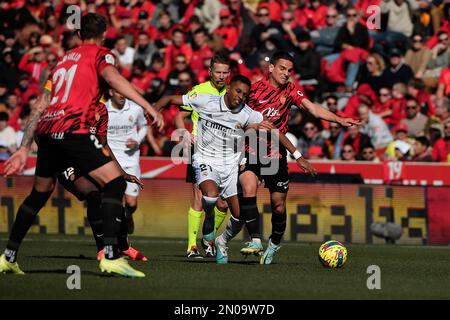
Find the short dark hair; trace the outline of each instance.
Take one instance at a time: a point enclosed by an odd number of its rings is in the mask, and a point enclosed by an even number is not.
[[[8,113],[4,112],[0,112],[0,121],[6,121],[6,123],[9,119],[9,117]]]
[[[332,99],[336,101],[338,101],[338,97],[337,96],[333,94],[330,94],[326,96],[325,100]]]
[[[221,54],[215,54],[211,60],[210,65],[211,70],[213,68],[215,64],[224,64],[229,66],[229,67],[231,66],[231,62],[225,55]]]
[[[418,105],[418,102],[416,98],[409,94],[406,94],[405,97],[405,101],[413,101],[417,104],[415,105]]]
[[[107,24],[106,20],[104,16],[97,13],[88,13],[81,18],[80,38],[83,40],[90,39],[98,39],[102,38],[103,34],[107,28]]]
[[[271,64],[274,65],[281,59],[290,61],[293,63],[295,63],[294,57],[292,55],[285,51],[278,51],[274,53],[271,58],[270,61]]]
[[[184,35],[184,33],[182,29],[180,28],[175,28],[174,30],[173,28],[172,35],[175,35],[176,33],[180,33]]]
[[[427,137],[423,136],[420,136],[415,138],[416,142],[420,143],[421,144],[427,148],[430,146],[430,142]]]
[[[238,75],[233,76],[230,82],[230,84],[237,82],[240,82],[247,85],[247,86],[251,87],[251,81],[246,77],[242,75],[238,74]]]

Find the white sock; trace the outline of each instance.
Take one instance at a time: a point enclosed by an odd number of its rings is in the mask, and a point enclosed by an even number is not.
[[[227,224],[227,226],[225,230],[221,235],[221,240],[223,240],[223,242],[227,243],[237,235],[241,230],[244,224],[244,222],[231,216]]]

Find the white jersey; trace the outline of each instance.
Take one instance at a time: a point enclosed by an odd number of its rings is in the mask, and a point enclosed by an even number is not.
[[[131,149],[126,146],[128,140],[131,139],[137,141],[139,145],[146,136],[147,130],[147,122],[142,108],[126,98],[124,107],[121,109],[117,109],[112,106],[111,100],[106,101],[106,105],[108,112],[108,127],[107,136],[108,144],[122,168],[132,167],[139,165],[139,160],[140,152],[139,148]]]
[[[263,117],[261,113],[253,110],[245,104],[235,110],[230,110],[225,103],[224,96],[219,96],[207,94],[197,94],[183,95],[183,104],[191,107],[199,114],[199,118],[197,126],[197,137],[194,160],[211,163],[213,165],[223,164],[234,166],[239,164],[240,158],[242,151],[244,133],[243,129],[250,124],[257,124],[263,121]]]

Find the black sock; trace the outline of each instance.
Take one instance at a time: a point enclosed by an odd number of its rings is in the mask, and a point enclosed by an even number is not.
[[[126,183],[123,177],[118,177],[104,186],[103,190],[104,192],[101,209],[103,221],[105,259],[116,259],[120,257],[118,246],[118,238],[120,230],[120,225],[123,219],[123,207],[122,203],[124,192],[126,187]]]
[[[239,198],[241,219],[245,220],[245,224],[248,232],[251,238],[261,238],[260,231],[260,220],[259,213],[257,205],[257,197],[243,197],[243,196]]]
[[[126,216],[126,208],[123,208],[123,214],[121,218],[120,228],[118,238],[118,243],[119,249],[120,251],[124,251],[128,250],[129,246],[128,237],[128,224]]]
[[[87,205],[88,203],[87,210],[87,217],[92,230],[95,241],[96,242],[97,252],[102,251],[104,246],[103,235],[103,222],[101,214],[101,193],[98,191],[94,191],[89,193],[86,197]]]
[[[38,192],[34,187],[30,194],[24,201],[21,206],[20,206],[10,234],[9,240],[6,247],[5,254],[6,257],[9,262],[14,263],[17,258],[17,253],[23,239],[30,228],[34,222],[38,213],[46,203],[52,192]]]
[[[127,224],[127,233],[129,234],[133,234],[134,232],[134,221],[132,217],[132,216],[137,209],[137,206],[130,206],[126,204],[125,207],[125,220]]]
[[[272,226],[272,233],[270,237],[271,240],[273,244],[278,245],[281,241],[286,229],[286,225],[287,215],[285,210],[283,214],[277,214],[272,212],[272,220],[271,218]]]

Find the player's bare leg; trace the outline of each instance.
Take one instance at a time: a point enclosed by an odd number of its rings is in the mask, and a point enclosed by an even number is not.
[[[258,256],[263,252],[263,247],[261,242],[259,213],[257,205],[257,198],[256,198],[259,181],[254,172],[250,171],[244,171],[239,177],[240,184],[243,192],[239,199],[241,212],[241,219],[245,221],[245,224],[251,239],[251,241],[246,243],[246,247],[241,249],[241,254],[247,257],[249,255],[253,254]]]
[[[145,274],[132,268],[125,259],[120,258],[118,243],[118,232],[123,214],[123,199],[126,186],[126,182],[122,175],[117,163],[110,161],[104,165],[90,172],[89,175],[97,181],[102,187],[103,194],[101,211],[102,211],[104,238],[104,252],[105,256],[100,263],[100,268],[103,272],[114,273],[130,277],[145,277]]]
[[[270,237],[268,246],[264,253],[261,257],[260,264],[271,264],[276,253],[280,248],[280,243],[286,229],[286,222],[287,218],[286,211],[286,205],[287,193],[274,192],[269,196],[271,197],[272,215],[272,232]]]
[[[32,191],[20,206],[16,216],[4,254],[0,258],[0,273],[5,273],[24,274],[20,269],[16,261],[19,248],[23,239],[34,222],[38,213],[46,203],[54,190],[56,182],[56,177],[43,177],[35,176]]]

